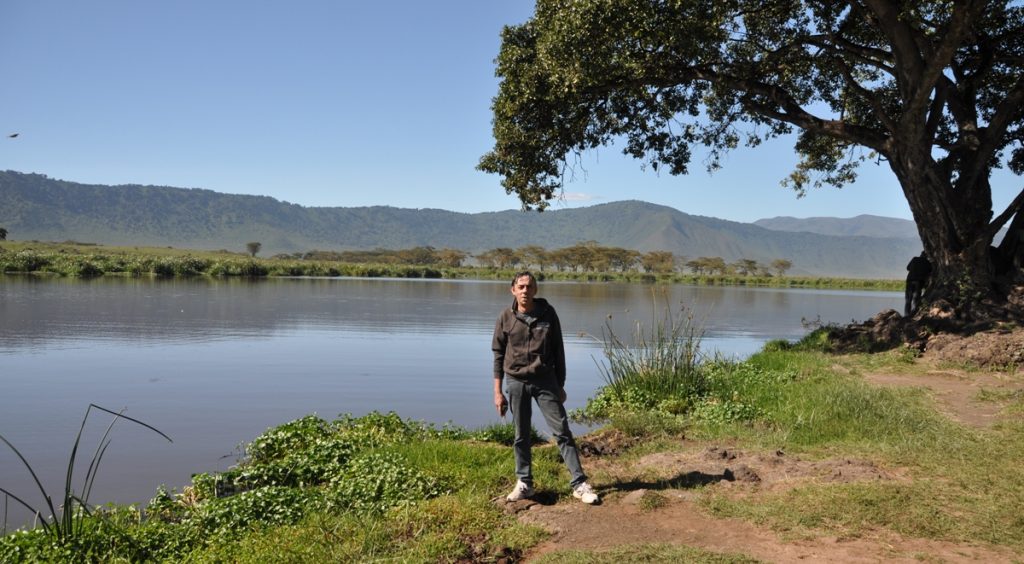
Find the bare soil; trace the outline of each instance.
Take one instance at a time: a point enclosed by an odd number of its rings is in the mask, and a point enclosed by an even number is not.
[[[1024,554],[1006,548],[904,537],[890,530],[877,530],[851,538],[824,536],[792,538],[745,520],[716,518],[698,506],[695,486],[727,489],[734,495],[755,496],[813,482],[901,481],[910,479],[904,469],[881,467],[871,461],[854,459],[806,460],[781,451],[748,451],[724,444],[681,441],[677,450],[652,454],[631,462],[611,456],[631,447],[633,441],[615,432],[589,436],[580,441],[589,473],[603,477],[595,484],[603,499],[599,505],[587,506],[574,500],[558,503],[553,494],[515,503],[498,502],[524,522],[538,525],[553,533],[549,539],[523,556],[526,561],[553,551],[569,549],[602,550],[633,544],[665,543],[685,545],[718,552],[739,553],[768,562],[1024,562]],[[927,389],[942,413],[966,425],[985,427],[1006,416],[1002,407],[1024,392],[1024,377],[1013,369],[999,371],[944,368],[950,360],[981,359],[984,366],[1008,366],[1004,359],[1024,352],[1024,330],[1012,334],[975,336],[962,340],[946,337],[931,344],[917,362],[926,366],[925,374],[897,374],[878,372],[865,375],[868,381],[881,386],[911,386]]]

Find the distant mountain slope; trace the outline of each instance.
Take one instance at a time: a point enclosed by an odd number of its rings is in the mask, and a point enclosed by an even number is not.
[[[767,229],[783,231],[816,233],[825,235],[878,237],[889,238],[918,238],[917,226],[913,221],[902,219],[877,216],[864,214],[849,218],[821,217],[799,218],[784,216],[755,220],[754,224]]]
[[[845,236],[860,236],[880,238],[910,238],[919,240],[916,224],[909,220],[863,214],[850,218],[819,217],[799,218],[784,216],[756,220],[753,224],[771,230],[795,232],[806,232],[826,235]],[[993,244],[998,245],[1007,232],[1007,228],[1003,227],[994,238]]]
[[[635,201],[617,202],[582,208],[530,213],[511,211],[469,214],[433,209],[405,209],[381,206],[350,208],[308,208],[262,196],[230,195],[207,190],[131,185],[115,186],[79,184],[39,175],[0,171],[0,225],[9,229],[9,238],[20,240],[73,240],[120,245],[150,245],[192,248],[244,250],[246,241],[261,241],[264,256],[282,252],[387,248],[396,249],[424,246],[456,248],[475,253],[498,247],[517,247],[534,244],[553,250],[591,239],[603,245],[647,251],[664,249],[688,258],[719,256],[730,262],[744,257],[765,264],[782,257],[794,263],[791,273],[871,278],[904,276],[906,260],[920,250],[918,239],[826,235],[769,230],[760,226],[686,214],[671,208]]]

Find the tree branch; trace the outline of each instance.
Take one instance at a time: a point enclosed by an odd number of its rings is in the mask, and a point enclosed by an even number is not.
[[[874,92],[863,86],[853,77],[851,70],[847,64],[841,58],[838,63],[848,85],[870,104],[876,117],[891,134],[897,131],[898,126],[885,111],[884,107]]]
[[[911,118],[923,112],[928,103],[931,92],[942,75],[943,70],[949,65],[974,21],[981,15],[982,2],[970,2],[966,4],[954,3],[953,13],[949,23],[942,35],[942,40],[936,49],[924,54],[927,58],[916,82],[916,93],[908,99],[903,113]]]
[[[935,96],[930,106],[926,123],[926,134],[929,139],[935,139],[938,128],[942,121],[943,111],[948,95],[948,89],[944,86],[945,82],[940,80],[940,84],[938,84],[935,90]]]
[[[1002,213],[991,221],[985,233],[986,236],[990,241],[1006,223],[1012,217],[1016,214],[1021,212],[1024,207],[1024,190],[1022,190],[1014,199]]]
[[[984,128],[981,148],[986,156],[992,155],[1003,146],[1004,138],[1009,127],[1024,116],[1024,78],[1019,78],[1015,85],[1009,91],[997,107],[987,126]]]
[[[1024,116],[1024,78],[1020,78],[996,108],[995,112],[986,127],[982,128],[977,132],[980,142],[975,149],[976,155],[971,164],[970,168],[962,173],[968,179],[968,185],[973,185],[976,178],[983,174],[987,174],[990,168],[989,163],[994,154],[1007,144],[1006,134],[1009,127]]]
[[[623,83],[609,85],[611,90],[623,87],[675,87],[684,82],[701,81],[730,88],[741,93],[762,97],[774,103],[777,108],[749,97],[745,98],[744,103],[753,114],[780,121],[848,142],[862,145],[883,154],[888,154],[887,144],[889,137],[867,127],[854,125],[838,120],[826,120],[807,111],[783,88],[763,82],[719,73],[713,69],[684,66],[676,66],[668,69],[668,76],[642,77]]]
[[[885,63],[891,61],[891,54],[884,50],[858,45],[834,34],[814,35],[808,37],[807,44],[829,51],[840,57],[847,56],[862,64],[872,67],[889,75],[895,77],[895,70]]]
[[[909,100],[913,98],[924,67],[924,62],[914,38],[913,29],[900,19],[897,8],[893,3],[883,0],[865,0],[865,4],[874,16],[878,28],[886,37],[891,46],[898,87],[904,100]]]

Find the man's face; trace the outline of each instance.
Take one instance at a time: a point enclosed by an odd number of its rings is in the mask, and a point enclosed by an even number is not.
[[[537,286],[535,281],[529,276],[523,276],[516,279],[515,283],[511,286],[511,291],[515,298],[517,304],[521,310],[529,310],[532,306],[534,297],[537,292]]]

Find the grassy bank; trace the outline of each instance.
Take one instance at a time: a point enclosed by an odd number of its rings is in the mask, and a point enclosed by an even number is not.
[[[440,265],[355,263],[323,260],[301,260],[286,258],[256,258],[229,251],[200,251],[153,247],[111,247],[78,243],[7,242],[0,246],[0,273],[27,273],[86,278],[104,276],[149,276],[166,278],[206,276],[213,277],[256,277],[279,276],[424,278],[447,279],[510,279],[516,270],[485,267],[452,267]],[[548,270],[538,274],[542,279],[556,281],[671,283],[702,285],[885,290],[902,290],[904,281],[818,277],[715,275],[697,275],[680,273],[608,272],[581,272]]]
[[[709,487],[699,495],[699,505],[713,516],[745,519],[792,537],[818,537],[857,538],[881,531],[892,531],[905,537],[1005,547],[1024,555],[1024,478],[1018,470],[1024,459],[1024,395],[1004,393],[1006,418],[988,429],[962,426],[938,412],[932,400],[920,388],[882,388],[866,384],[864,373],[923,374],[928,370],[906,351],[836,357],[822,352],[824,331],[817,331],[798,343],[773,342],[744,362],[709,362],[697,368],[702,378],[683,399],[661,384],[643,385],[664,377],[664,372],[649,374],[627,371],[632,381],[619,390],[617,376],[577,416],[590,420],[604,420],[625,433],[653,439],[637,451],[643,454],[675,449],[674,440],[658,440],[683,434],[705,444],[727,444],[756,451],[789,453],[811,460],[863,460],[873,467],[891,469],[900,478],[843,482],[807,480],[794,487],[754,493]],[[652,356],[666,349],[660,345],[652,348]]]
[[[359,418],[343,417],[331,422],[311,415],[269,430],[248,445],[245,463],[221,474],[197,474],[185,489],[174,492],[161,488],[145,508],[105,507],[77,517],[82,523],[77,533],[58,541],[41,528],[13,533],[0,540],[0,562],[177,561],[211,562],[346,561],[386,558],[415,561],[452,560],[506,555],[514,557],[541,537],[541,531],[521,525],[489,502],[495,492],[511,487],[508,448],[501,443],[509,440],[510,430],[503,426],[472,431],[435,427],[401,419],[398,415],[373,413]],[[558,464],[550,449],[541,449],[536,464],[540,478],[555,483]]]
[[[939,414],[921,390],[879,388],[867,384],[861,374],[871,370],[905,374],[923,370],[911,356],[901,353],[834,357],[821,352],[819,332],[796,344],[773,342],[746,361],[695,361],[700,336],[672,322],[650,333],[646,345],[623,352],[609,339],[607,384],[576,417],[607,423],[607,429],[636,440],[628,450],[604,461],[590,479],[615,504],[625,469],[644,455],[724,443],[736,448],[784,452],[808,460],[857,458],[899,474],[899,479],[838,482],[808,479],[792,487],[750,491],[665,481],[664,488],[690,488],[699,509],[714,517],[736,518],[770,528],[787,537],[856,537],[888,530],[907,537],[1006,547],[1020,555],[1024,550],[1024,474],[1024,425],[1018,417],[985,429],[966,428]],[[513,482],[508,426],[473,430],[439,428],[376,413],[328,421],[311,415],[270,430],[249,443],[244,463],[222,474],[199,474],[182,491],[161,490],[145,508],[108,507],[83,516],[79,532],[59,542],[40,528],[0,538],[0,561],[189,561],[193,562],[338,561],[441,561],[517,559],[547,536],[540,528],[522,524],[492,500],[504,494]],[[543,556],[548,562],[683,560],[701,562],[749,561],[743,554],[724,555],[680,546],[642,545],[607,552],[561,551]],[[568,502],[567,475],[553,447],[535,449],[534,470],[542,495]],[[1024,396],[1008,396],[1010,411],[1024,414]]]

